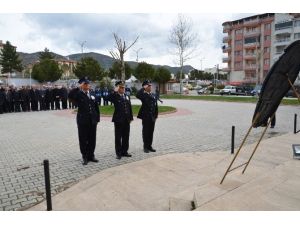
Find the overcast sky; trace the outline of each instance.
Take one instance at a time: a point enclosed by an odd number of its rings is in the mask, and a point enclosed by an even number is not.
[[[109,13],[87,14],[80,13],[72,14],[68,13],[60,14],[49,13],[39,14],[2,14],[0,16],[0,40],[4,41],[9,40],[13,45],[17,46],[17,51],[32,53],[32,52],[41,51],[46,47],[52,51],[62,55],[81,53],[81,48],[80,43],[85,42],[83,52],[96,52],[109,55],[109,50],[114,49],[114,42],[112,33],[116,32],[130,44],[139,35],[139,40],[128,52],[125,56],[125,60],[136,60],[136,54],[135,50],[142,48],[139,52],[139,61],[144,61],[148,63],[155,64],[175,66],[176,57],[173,55],[174,50],[168,39],[172,25],[177,21],[177,14],[166,13],[156,14],[152,13],[148,14],[107,14]],[[193,24],[193,31],[198,34],[197,49],[193,58],[185,64],[191,64],[194,68],[201,69],[201,58],[202,60],[202,68],[214,67],[217,63],[223,68],[222,59],[223,55],[221,47],[223,34],[222,27],[223,22],[237,19],[254,14],[208,14],[203,13],[199,14],[184,14],[184,16],[190,18]]]

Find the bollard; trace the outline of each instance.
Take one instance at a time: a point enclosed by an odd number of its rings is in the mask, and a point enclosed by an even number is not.
[[[231,143],[231,154],[234,154],[234,146],[235,132],[235,126],[232,126],[232,130]]]
[[[297,114],[295,114],[294,117],[294,134],[298,133],[297,132]]]
[[[51,191],[50,179],[49,166],[49,162],[48,160],[44,160],[44,167],[45,183],[46,195],[47,207],[47,211],[51,211],[52,209]]]

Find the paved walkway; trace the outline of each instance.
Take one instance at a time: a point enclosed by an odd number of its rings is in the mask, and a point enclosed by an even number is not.
[[[52,190],[54,195],[82,180],[105,169],[161,155],[173,153],[189,153],[207,151],[230,151],[231,129],[232,124],[236,126],[236,145],[240,142],[250,124],[255,104],[210,102],[187,100],[164,100],[164,105],[176,106],[179,111],[175,114],[162,116],[157,120],[154,138],[154,147],[159,150],[155,153],[147,154],[142,152],[141,121],[135,118],[131,125],[130,146],[129,151],[134,157],[120,160],[115,160],[114,145],[114,127],[109,118],[103,118],[98,126],[96,156],[101,161],[97,163],[91,163],[84,168],[81,164],[81,158],[78,144],[77,129],[74,115],[69,111],[56,111],[4,114],[0,115],[0,206],[0,210],[11,210],[24,209],[33,205],[44,199],[44,182],[42,161],[49,158],[50,163]],[[278,109],[276,129],[267,133],[266,137],[278,136],[293,130],[293,114],[298,112],[298,107],[282,106]],[[255,129],[250,142],[257,138],[260,129]],[[134,99],[133,104],[140,103]]]
[[[82,181],[54,197],[53,202],[53,210],[124,210],[191,210],[193,205],[198,210],[300,210],[300,176],[298,172],[300,168],[300,161],[292,157],[291,143],[300,143],[299,135],[287,134],[282,136],[271,138],[262,142],[248,168],[245,174],[241,174],[242,168],[236,170],[228,175],[222,185],[219,184],[223,175],[233,156],[224,151],[213,152],[177,153],[159,156],[104,170]],[[246,162],[255,144],[244,147],[236,165]],[[43,202],[29,210],[45,210],[47,203]]]

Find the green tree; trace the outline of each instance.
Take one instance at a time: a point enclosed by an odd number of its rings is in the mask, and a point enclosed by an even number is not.
[[[40,60],[49,59],[54,59],[54,56],[53,55],[48,48],[45,48],[44,51],[39,53],[39,58]]]
[[[121,80],[122,76],[121,65],[120,61],[115,61],[112,66],[109,70],[109,77],[112,79],[116,79]],[[132,70],[129,64],[127,63],[125,63],[125,79],[129,79],[131,74],[132,74]]]
[[[74,74],[79,78],[86,76],[87,76],[93,81],[99,81],[103,78],[104,74],[104,71],[100,64],[94,59],[91,57],[83,57],[85,58],[81,58],[80,62],[78,62],[78,63],[74,70]]]
[[[32,73],[32,77],[38,81],[40,82],[44,82],[49,81],[53,82],[61,78],[62,74],[62,70],[59,67],[57,62],[52,59],[43,59],[38,63],[33,66]]]
[[[0,64],[2,67],[1,72],[4,73],[11,73],[14,71],[22,71],[23,67],[20,58],[19,60],[19,55],[17,54],[16,49],[15,47],[11,45],[9,41],[7,41],[4,45],[0,52]]]
[[[170,71],[163,67],[159,67],[156,71],[154,78],[154,82],[155,81],[159,83],[160,86],[160,84],[164,84],[170,80],[171,79],[171,75]]]
[[[138,63],[138,65],[135,70],[135,74],[137,79],[141,81],[148,79],[152,80],[154,77],[155,73],[155,69],[151,65],[146,63],[147,62],[140,62],[142,63]]]

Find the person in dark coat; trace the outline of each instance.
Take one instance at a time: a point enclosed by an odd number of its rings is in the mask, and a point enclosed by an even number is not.
[[[61,98],[60,93],[61,95],[60,90],[56,84],[54,90],[53,88],[53,93],[55,104],[55,108],[56,110],[60,110],[61,109],[60,104],[60,100]]]
[[[6,99],[5,89],[1,87],[0,88],[0,114],[3,114],[4,112],[5,105]]]
[[[13,86],[9,86],[11,87],[8,87],[8,90],[6,95],[7,103],[8,112],[14,112],[14,107],[13,94],[14,90]]]
[[[68,104],[67,100],[68,96],[68,91],[65,86],[62,86],[61,90],[60,88],[60,95],[62,103],[62,109],[66,109],[68,108]]]
[[[37,90],[36,86],[32,86],[32,87],[29,91],[30,100],[31,104],[31,110],[34,111],[38,111],[38,98],[39,92]]]
[[[154,152],[156,151],[152,146],[154,129],[156,120],[158,116],[158,112],[157,99],[155,95],[151,93],[152,84],[149,80],[145,80],[142,85],[143,87],[137,92],[136,97],[142,101],[142,105],[139,111],[137,118],[142,119],[142,126],[143,124],[142,132],[144,147],[144,151],[145,153]]]
[[[90,95],[90,82],[88,78],[84,77],[79,80],[80,88],[75,88],[71,90],[68,96],[71,101],[76,103],[77,107],[78,105],[77,120],[78,131],[80,150],[82,155],[83,161],[83,165],[87,165],[89,161],[94,162],[99,162],[95,157],[94,153],[96,145],[96,137],[97,125],[100,120],[100,112],[98,104],[95,101],[95,97],[92,95]]]
[[[21,103],[22,111],[25,112],[30,111],[30,102],[29,91],[27,87],[23,86],[22,85],[22,89],[20,91],[21,99]]]
[[[15,112],[21,112],[21,106],[20,108],[21,104],[21,99],[20,88],[15,88],[14,92],[13,93],[13,99],[15,108]]]
[[[129,143],[130,128],[130,124],[133,119],[132,107],[131,106],[130,96],[125,94],[125,87],[123,81],[117,81],[115,85],[116,89],[107,96],[107,100],[113,103],[115,108],[114,113],[112,118],[112,122],[114,122],[115,132],[115,144],[116,158],[121,160],[121,157],[131,157],[131,154],[128,153]]]
[[[40,107],[40,110],[47,110],[46,99],[46,90],[45,86],[41,86],[39,90],[38,91],[38,99]]]
[[[106,105],[108,105],[108,102],[107,97],[109,93],[107,86],[106,88],[105,86],[102,92],[103,102],[104,107]]]
[[[95,95],[96,101],[99,106],[101,106],[101,91],[99,87],[96,87],[95,91]]]

